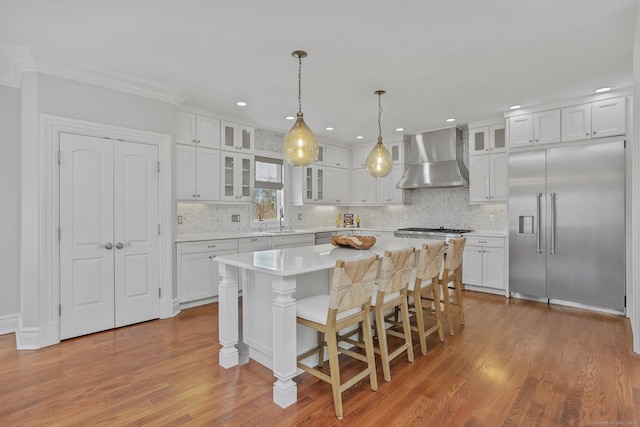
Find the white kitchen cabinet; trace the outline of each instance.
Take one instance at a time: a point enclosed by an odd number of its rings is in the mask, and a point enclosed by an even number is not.
[[[561,142],[561,111],[557,109],[551,110],[533,114],[533,144],[544,144]]]
[[[366,169],[361,168],[352,170],[351,175],[351,200],[353,204],[357,205],[372,204],[376,204],[377,190],[377,179],[371,176]]]
[[[237,239],[225,239],[221,240],[215,240],[177,243],[177,285],[180,304],[204,299],[203,303],[210,302],[205,299],[214,297],[218,295],[218,263],[214,261],[216,256],[238,253]]]
[[[497,125],[486,126],[469,130],[469,155],[483,155],[493,153],[506,152],[506,124],[495,124]]]
[[[376,189],[376,203],[381,204],[401,204],[410,202],[410,190],[400,189],[396,188],[396,185],[403,175],[406,167],[404,164],[394,164],[393,168],[390,174],[385,177],[377,178]]]
[[[253,200],[254,172],[254,155],[235,153],[221,151],[220,168],[222,173],[221,180],[222,189],[220,199],[224,201],[232,201],[241,202]]]
[[[394,165],[404,165],[407,161],[408,152],[409,150],[408,143],[404,141],[395,141],[393,142],[385,143],[385,144],[391,155]],[[370,152],[373,147],[371,147]],[[365,160],[366,162],[366,155]]]
[[[327,167],[325,170],[325,202],[329,204],[349,204],[351,201],[350,196],[351,184],[351,174],[348,169],[344,169]]]
[[[592,138],[622,135],[626,135],[626,101],[624,97],[592,102],[591,122]]]
[[[562,109],[562,142],[588,139],[591,139],[591,104],[581,104],[583,105],[574,106]]]
[[[271,249],[279,249],[300,247],[307,246],[311,246],[315,245],[315,233],[311,233],[307,234],[295,234],[279,236],[275,236],[271,237]]]
[[[220,151],[215,149],[203,148],[199,146],[189,146],[176,143],[176,200],[183,201],[197,200],[198,201],[220,201]]]
[[[561,138],[561,117],[560,110],[549,110],[549,111],[510,117],[509,120],[509,147],[515,147],[528,146],[536,144],[543,144],[560,142]]]
[[[176,140],[178,144],[195,145],[202,147],[220,149],[220,120],[187,112],[178,111],[176,122]]]
[[[304,173],[304,203],[316,203],[320,204],[326,202],[325,197],[325,167],[315,165],[305,166]]]
[[[328,144],[324,146],[324,164],[327,166],[339,168],[349,168],[350,164],[350,150],[345,147],[341,147]]]
[[[506,294],[505,253],[505,239],[501,237],[484,237],[467,235],[463,257],[463,261],[462,280],[466,288],[473,290],[477,290],[501,294]]]
[[[272,249],[271,248],[270,236],[258,236],[256,237],[250,237],[242,238],[238,239],[238,253],[244,253],[260,251]]]
[[[477,156],[470,156],[469,161],[469,203],[503,202],[507,200],[508,182],[508,160],[507,153],[504,152],[500,153],[494,153]]]
[[[220,146],[222,150],[249,153],[253,153],[254,147],[254,129],[251,127],[231,122],[221,121]]]
[[[355,169],[366,168],[366,158],[369,153],[373,148],[373,145],[369,146],[353,147],[351,150],[351,169]]]

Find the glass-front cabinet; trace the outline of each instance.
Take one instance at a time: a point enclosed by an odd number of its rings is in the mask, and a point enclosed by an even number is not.
[[[230,122],[221,121],[220,129],[221,127],[221,146],[222,150],[237,151],[241,151],[247,153],[252,153],[254,148],[254,128]]]
[[[254,156],[246,154],[222,152],[221,161],[222,185],[221,200],[230,201],[252,201],[253,186],[254,178]]]
[[[325,198],[324,192],[325,186],[325,169],[322,167],[313,165],[305,167],[305,203],[325,203]]]

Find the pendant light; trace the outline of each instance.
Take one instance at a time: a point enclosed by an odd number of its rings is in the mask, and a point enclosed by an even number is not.
[[[381,116],[382,112],[381,101],[381,95],[387,92],[383,90],[378,90],[373,93],[379,96],[378,104],[379,108],[378,119],[379,134],[377,143],[370,153],[368,155],[366,161],[366,167],[369,173],[374,177],[385,177],[391,173],[393,166],[393,162],[390,154],[384,145],[381,134]]]
[[[317,160],[318,150],[318,145],[315,136],[305,123],[303,119],[303,114],[301,110],[301,70],[302,58],[306,57],[307,53],[303,51],[295,51],[291,54],[299,60],[298,85],[298,103],[299,109],[296,120],[293,126],[285,136],[282,149],[285,160],[292,166],[306,166]]]

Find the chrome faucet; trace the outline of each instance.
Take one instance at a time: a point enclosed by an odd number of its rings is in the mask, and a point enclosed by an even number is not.
[[[284,213],[282,205],[280,208],[279,225],[280,230],[282,233],[283,227],[282,221],[284,218]]]

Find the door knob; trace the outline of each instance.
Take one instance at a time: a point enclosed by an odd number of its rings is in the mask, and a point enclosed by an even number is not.
[[[130,243],[126,243],[124,244],[120,242],[119,242],[115,244],[116,249],[123,249],[125,247],[131,246],[131,244]]]
[[[113,248],[113,244],[111,243],[107,243],[103,245],[99,245],[98,247],[100,248],[104,248],[108,250],[111,250]]]

